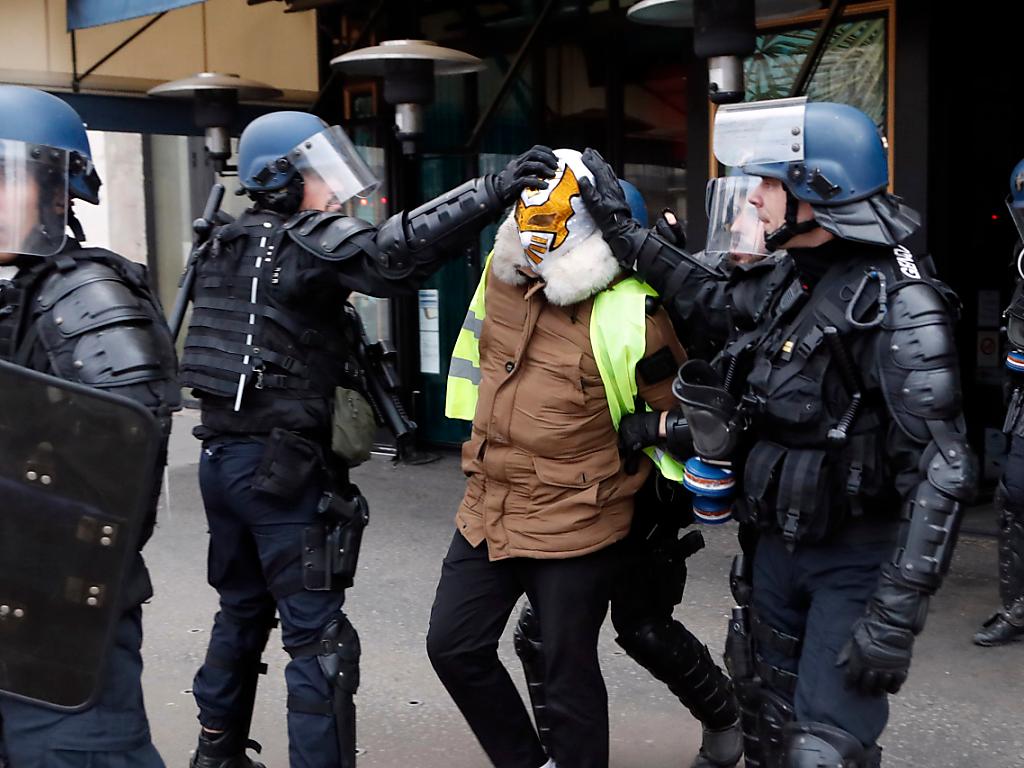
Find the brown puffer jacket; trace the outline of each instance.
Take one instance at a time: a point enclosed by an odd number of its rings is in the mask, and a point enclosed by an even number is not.
[[[577,294],[590,295],[619,278],[618,268],[603,241],[586,242],[570,254],[578,264],[565,264],[557,274],[545,274],[547,285],[521,263],[522,250],[514,229],[510,238],[507,223],[499,232],[486,285],[486,315],[480,341],[481,386],[471,436],[462,449],[462,468],[469,478],[466,493],[455,517],[458,529],[473,547],[486,540],[491,561],[512,557],[569,558],[600,550],[627,535],[633,514],[633,497],[654,466],[645,458],[634,476],[624,473],[605,393],[590,340],[589,329],[593,298],[560,306]],[[668,348],[677,366],[686,358],[663,309],[647,317],[647,357]],[[653,382],[638,381],[640,397],[657,411],[675,407],[670,375]]]

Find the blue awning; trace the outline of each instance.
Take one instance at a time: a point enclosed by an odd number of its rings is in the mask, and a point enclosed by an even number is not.
[[[153,14],[203,2],[203,0],[67,0],[67,23],[68,31],[102,25]]]

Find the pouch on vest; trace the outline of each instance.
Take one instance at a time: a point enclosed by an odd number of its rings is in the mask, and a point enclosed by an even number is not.
[[[354,467],[368,460],[370,457],[377,426],[372,408],[364,396],[356,390],[336,386],[332,411],[332,431],[331,448],[333,453],[345,462],[348,467]]]
[[[823,541],[838,525],[846,514],[847,496],[835,494],[830,482],[830,474],[826,451],[814,449],[789,449],[782,466],[776,508],[776,521],[786,541],[791,545],[798,542],[813,543]]]
[[[262,460],[253,478],[252,485],[253,489],[287,500],[295,499],[307,487],[315,472],[322,464],[321,452],[316,444],[298,434],[276,427],[271,432],[267,441]]]
[[[742,493],[737,496],[734,503],[734,516],[740,523],[755,523],[764,528],[774,524],[774,518],[780,469],[786,454],[786,448],[771,441],[759,441],[748,455],[745,463],[742,487]]]
[[[673,385],[673,392],[680,401],[682,410],[687,420],[696,453],[704,459],[729,459],[735,448],[741,431],[734,422],[738,408],[735,399],[725,390],[717,373],[705,360],[690,360],[683,364]]]

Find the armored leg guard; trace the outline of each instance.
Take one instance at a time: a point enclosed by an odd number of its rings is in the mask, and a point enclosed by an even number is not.
[[[973,639],[976,644],[984,646],[996,646],[1024,638],[1024,513],[1003,509],[1000,518],[999,557],[1000,592],[1003,608],[987,620]]]
[[[734,558],[730,575],[730,588],[736,602],[729,624],[725,650],[725,663],[733,682],[740,709],[740,724],[743,736],[743,754],[747,768],[761,768],[767,765],[759,733],[762,685],[757,672],[754,649],[754,635],[749,606],[751,591],[750,557],[741,553]],[[750,528],[741,526],[741,536]]]
[[[528,601],[519,616],[513,635],[515,651],[522,663],[538,735],[545,752],[550,753],[550,724],[547,712],[544,671],[544,655],[540,623]]]
[[[292,658],[307,657],[317,657],[320,668],[330,685],[332,694],[328,701],[304,699],[289,694],[287,704],[288,711],[308,714],[333,715],[335,720],[339,751],[340,768],[356,768],[356,708],[353,698],[359,686],[359,663],[361,652],[358,634],[343,611],[339,610],[336,616],[325,626],[318,641],[288,650]]]
[[[784,761],[785,751],[785,728],[795,719],[792,703],[773,691],[765,688],[760,692],[760,707],[758,715],[757,734],[761,744],[764,768],[789,768]]]
[[[731,681],[714,662],[707,648],[680,623],[671,619],[650,621],[634,628],[616,627],[621,632],[615,640],[630,656],[659,680],[667,684],[669,688],[701,723],[713,730],[727,729],[737,722],[739,712]]]
[[[876,747],[865,748],[859,740],[844,730],[824,723],[804,722],[791,722],[784,727],[784,754],[781,768],[821,768],[825,766],[835,766],[839,768],[878,768],[881,764],[881,750]]]
[[[257,753],[261,752],[261,744],[249,738],[251,722],[257,693],[259,676],[266,673],[267,665],[261,662],[261,657],[271,630],[277,624],[272,608],[256,622],[259,639],[258,646],[251,654],[235,658],[226,658],[208,649],[204,665],[227,671],[238,678],[239,690],[236,710],[231,727],[221,731],[211,731],[201,730],[196,749],[190,762],[191,768],[265,768],[262,764],[246,756],[246,750],[251,748]],[[225,613],[225,620],[237,623],[236,619],[227,619]]]

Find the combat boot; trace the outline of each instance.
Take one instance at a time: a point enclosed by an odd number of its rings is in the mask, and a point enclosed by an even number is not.
[[[190,768],[266,768],[263,764],[248,757],[246,753],[247,748],[253,748],[257,753],[262,749],[256,741],[240,739],[232,730],[214,734],[201,728],[197,746],[190,760]]]
[[[704,727],[701,749],[690,768],[733,768],[743,755],[743,734],[738,720],[726,728],[715,730]]]
[[[1024,598],[1020,598],[1008,608],[998,612],[988,619],[975,635],[973,640],[976,645],[989,647],[1003,645],[1024,638]]]

